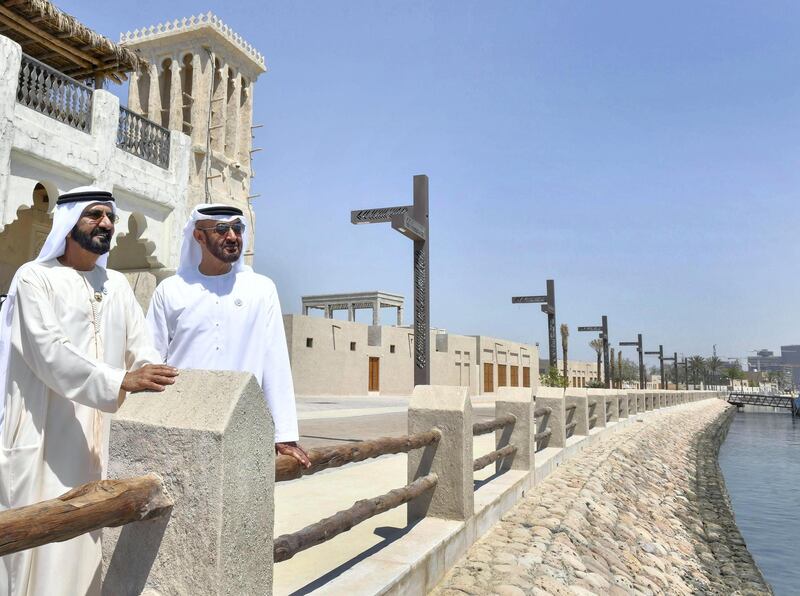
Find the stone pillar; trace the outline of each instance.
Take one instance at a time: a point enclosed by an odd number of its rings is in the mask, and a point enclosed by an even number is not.
[[[302,314],[305,316],[309,315],[308,314],[308,306],[306,305],[302,305]]]
[[[324,308],[324,314],[325,318],[329,319],[333,319],[331,305],[325,305]]]
[[[127,108],[136,113],[141,114],[142,110],[141,99],[139,93],[140,73],[135,70],[130,73]],[[144,76],[147,76],[146,72]]]
[[[274,472],[273,423],[257,380],[249,373],[183,370],[175,385],[158,394],[147,393],[130,395],[111,422],[109,478],[121,478],[156,472],[163,478],[165,488],[175,503],[169,517],[129,524],[120,528],[106,528],[103,532],[103,594],[271,594],[273,563],[273,500]]]
[[[191,137],[193,145],[205,147],[207,131],[208,105],[208,94],[211,83],[209,74],[211,70],[209,57],[206,51],[202,50],[192,55],[192,74]]]
[[[354,322],[355,320],[355,310],[354,303],[353,305],[352,303],[348,305],[348,321]]]
[[[642,390],[636,390],[637,413],[641,414],[647,411],[646,402],[646,391]]]
[[[160,125],[161,123],[161,108],[160,81],[159,73],[157,65],[151,62],[148,72],[150,81],[149,90],[149,96],[147,102],[147,118]]]
[[[627,390],[628,402],[628,407],[629,417],[638,413],[639,411],[638,405],[639,403],[638,395],[638,391],[634,390]]]
[[[496,448],[499,449],[509,444],[515,445],[517,450],[514,456],[497,462],[495,470],[499,473],[510,469],[531,472],[535,471],[534,462],[534,456],[536,448],[534,437],[536,431],[534,417],[534,401],[530,388],[510,387],[498,388],[495,409],[496,418],[510,413],[517,418],[515,424],[496,431]]]
[[[403,307],[401,306],[397,308],[397,326],[401,326],[402,325],[403,313]]]
[[[616,393],[618,407],[617,410],[618,416],[618,420],[629,417],[628,402],[628,395],[627,391],[623,390],[617,390]]]
[[[239,112],[238,137],[237,149],[238,153],[237,159],[241,163],[243,167],[250,171],[250,150],[252,149],[253,125],[253,84],[240,75],[241,85],[242,103]]]
[[[218,80],[218,84],[213,94],[211,109],[212,110],[211,127],[211,147],[213,151],[223,155],[225,147],[225,125],[227,90],[228,65],[224,63],[217,69],[215,64],[212,65],[213,78],[212,79],[212,87],[215,80]]]
[[[535,408],[544,407],[548,407],[552,410],[550,414],[538,419],[537,432],[542,432],[547,428],[551,428],[551,435],[544,442],[546,447],[562,448],[566,446],[565,423],[565,406],[564,389],[561,388],[538,386],[535,391]]]
[[[170,73],[171,80],[170,85],[169,126],[167,127],[171,130],[183,131],[183,87],[181,79],[181,65],[177,57],[173,57],[171,62]]]
[[[567,411],[566,422],[567,425],[575,420],[576,424],[572,431],[567,432],[567,439],[571,436],[580,435],[585,436],[589,434],[589,427],[588,402],[587,389],[583,388],[567,388],[565,391],[565,406],[568,407],[574,405],[575,407],[571,414]]]
[[[613,422],[618,422],[620,418],[620,392],[617,390],[609,390],[605,399],[606,401],[606,423],[607,425]]]
[[[0,204],[3,210],[0,214],[0,230],[17,219],[17,206],[9,199],[10,173],[11,149],[12,145],[11,140],[14,135],[14,115],[22,54],[21,46],[7,37],[0,35],[0,80],[5,81],[0,87],[0,137],[5,141],[0,144]]]
[[[230,95],[227,97],[226,108],[225,145],[225,153],[228,158],[234,161],[238,160],[238,156],[240,111],[241,89],[241,76],[229,69],[229,74],[228,85],[231,89]]]
[[[375,325],[379,325],[379,303],[375,302],[372,307],[373,313],[373,319],[372,324]]]
[[[410,451],[408,455],[408,483],[430,473],[438,474],[437,487],[408,503],[407,510],[409,523],[428,516],[446,519],[467,520],[474,515],[472,410],[467,387],[418,385],[414,389],[408,410],[408,433],[413,434],[437,428],[441,431],[442,437],[438,444]]]
[[[593,416],[597,416],[594,426],[596,428],[601,428],[606,426],[606,400],[610,397],[611,390],[605,389],[599,389],[589,388],[587,392],[589,407],[589,419]]]

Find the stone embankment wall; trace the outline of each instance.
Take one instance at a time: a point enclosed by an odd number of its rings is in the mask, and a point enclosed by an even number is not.
[[[750,555],[735,524],[717,460],[719,446],[724,439],[733,411],[724,401],[708,400],[677,410],[657,414],[587,448],[579,457],[567,462],[536,487],[487,534],[475,544],[433,592],[438,595],[487,594],[514,596],[525,594],[577,595],[588,594],[759,594],[772,593]]]

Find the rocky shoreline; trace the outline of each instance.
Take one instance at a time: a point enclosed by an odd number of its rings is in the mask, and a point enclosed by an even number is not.
[[[496,594],[502,596],[538,595],[637,594],[772,594],[746,547],[733,516],[717,456],[735,411],[721,400],[710,400],[656,413],[608,437],[561,466],[542,483],[527,493],[525,498],[468,551],[465,557],[448,573],[433,593],[443,596],[470,594]]]

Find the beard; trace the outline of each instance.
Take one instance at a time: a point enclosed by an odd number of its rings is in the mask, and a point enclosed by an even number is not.
[[[102,255],[109,252],[111,240],[113,235],[113,231],[96,227],[89,232],[85,232],[79,229],[77,223],[70,232],[70,236],[83,248],[95,254]]]
[[[234,263],[241,257],[242,242],[236,241],[234,242],[224,242],[220,244],[214,244],[210,243],[206,245],[210,253],[219,260],[228,263]]]

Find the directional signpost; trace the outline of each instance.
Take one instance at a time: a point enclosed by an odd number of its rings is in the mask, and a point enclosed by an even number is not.
[[[610,364],[609,357],[609,348],[608,325],[607,315],[602,315],[602,326],[578,326],[578,332],[589,331],[596,331],[601,332],[599,336],[603,342],[604,374],[604,383],[606,388],[611,388]]]
[[[660,363],[660,378],[661,376],[660,387],[661,389],[665,389],[664,368],[664,364],[663,345],[659,345],[659,351],[649,351],[643,352],[647,355],[658,355]]]
[[[645,379],[644,363],[643,356],[644,356],[642,344],[642,334],[638,334],[638,338],[636,342],[620,342],[619,345],[622,346],[636,346],[639,357],[639,388],[644,389],[646,384]]]
[[[542,303],[541,310],[548,315],[549,364],[551,370],[557,370],[556,319],[554,284],[554,280],[547,280],[547,294],[538,296],[526,296],[512,297],[512,304],[535,303]]]
[[[677,353],[674,353],[674,357],[662,357],[662,371],[663,369],[663,361],[671,361],[674,363],[674,367],[675,385],[677,391],[678,385],[678,364]],[[666,383],[664,386],[665,390],[667,388]]]
[[[383,223],[389,222],[393,228],[413,241],[414,303],[414,385],[430,385],[430,377],[429,262],[429,222],[428,177],[424,175],[416,175],[413,179],[413,205],[351,211],[351,223],[356,224]]]

